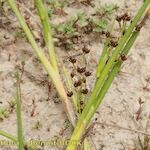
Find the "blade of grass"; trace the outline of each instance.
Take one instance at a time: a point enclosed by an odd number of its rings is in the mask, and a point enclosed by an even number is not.
[[[45,41],[47,45],[50,59],[50,61],[52,65],[55,69],[57,72],[58,70],[58,66],[56,57],[55,50],[52,37],[51,27],[49,23],[48,13],[46,8],[43,3],[42,0],[35,0],[35,5],[38,11],[39,17],[40,15],[41,22],[43,26],[44,36]]]
[[[14,136],[4,131],[0,130],[0,135],[5,137],[6,138],[7,138],[13,141],[17,144],[18,142],[17,138]]]
[[[57,71],[55,70],[54,69],[45,56],[42,51],[38,46],[36,43],[32,33],[31,32],[25,21],[25,20],[20,13],[16,5],[14,0],[8,0],[9,4],[14,12],[18,20],[26,35],[30,43],[33,48],[33,49],[37,55],[37,56],[43,65],[43,66],[47,72],[52,81],[55,86],[58,93],[61,99],[64,104],[65,109],[69,119],[73,126],[74,124],[75,126],[75,115],[71,102],[68,100],[67,95],[64,88],[59,75]]]
[[[72,140],[79,141],[81,137],[85,131],[87,126],[95,112],[102,101],[113,80],[114,78],[117,74],[121,67],[122,61],[118,61],[113,68],[111,72],[110,72],[108,77],[103,87],[99,93],[99,94],[95,100],[96,102],[92,105],[86,105],[85,110],[84,108],[82,115],[81,113],[81,117],[80,117],[78,122],[77,123],[76,127],[71,138],[71,142]],[[130,38],[130,39],[123,50],[124,54],[128,54],[129,51],[135,41],[138,36],[139,32],[134,32]],[[75,146],[70,144],[69,145],[67,148],[67,150],[74,150],[75,148]]]
[[[109,53],[108,55],[109,49],[109,45],[108,47],[109,40],[107,39],[104,45],[104,48],[100,57],[97,69],[96,78],[98,79],[100,77],[102,70],[103,70],[107,60],[108,60]]]
[[[18,138],[19,150],[24,150],[24,144],[25,146],[24,142],[23,129],[22,124],[22,120],[21,105],[21,94],[20,79],[18,72],[17,74],[17,90],[16,103],[16,107],[17,121],[17,125],[18,131],[17,129],[18,133]]]

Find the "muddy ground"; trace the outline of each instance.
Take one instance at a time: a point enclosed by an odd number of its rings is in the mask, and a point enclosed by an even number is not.
[[[69,138],[70,134],[70,129],[64,130],[66,123],[66,116],[62,105],[57,97],[56,92],[50,81],[47,81],[46,75],[36,57],[30,45],[25,38],[19,37],[16,38],[17,27],[19,26],[13,13],[9,12],[6,16],[1,14],[0,19],[0,109],[8,109],[10,106],[9,102],[13,100],[16,92],[15,83],[16,80],[14,75],[17,69],[21,69],[21,62],[25,60],[24,74],[23,74],[21,87],[22,91],[22,102],[24,134],[27,140],[33,139],[46,140],[56,137],[61,139],[64,138]],[[141,150],[138,135],[142,142],[144,135],[133,131],[149,132],[144,130],[145,129],[150,111],[150,63],[150,19],[148,19],[133,47],[132,48],[127,60],[124,64],[120,73],[116,78],[104,99],[102,104],[94,117],[98,119],[96,124],[88,136],[91,142],[92,150]],[[92,88],[98,59],[103,47],[103,41],[101,38],[97,39],[93,36],[91,41],[87,37],[86,42],[90,44],[91,52],[88,56],[88,66],[92,73],[92,77],[89,78],[87,87]],[[100,4],[109,3],[107,4],[113,3],[119,6],[118,14],[127,11],[132,16],[136,13],[142,2],[142,0],[124,0],[120,1],[116,0],[104,0],[106,1],[95,0],[94,3]],[[17,125],[16,127],[16,117],[15,110],[12,110],[4,119],[0,121],[0,128],[16,136]],[[79,9],[90,13],[92,10],[91,6],[79,5],[72,5],[64,9],[67,14],[73,14]],[[77,50],[66,51],[56,46],[56,50],[60,61],[67,55],[78,54]],[[33,27],[35,34],[39,33],[38,22],[34,11],[31,11],[33,15],[31,23]],[[24,1],[26,2],[19,1],[23,6],[22,10],[24,13],[24,7],[30,9],[33,3],[29,0]],[[57,147],[43,147],[44,150],[52,150],[63,149]],[[59,17],[52,20],[55,22],[64,20],[66,17]],[[1,146],[0,150],[16,149],[12,147],[6,148]],[[140,100],[144,102],[140,108],[139,101]],[[7,13],[7,4],[5,4],[5,10]],[[128,131],[129,127],[133,130]],[[50,84],[52,88],[48,88]],[[121,130],[118,126],[122,126]],[[41,36],[39,42],[40,44]]]

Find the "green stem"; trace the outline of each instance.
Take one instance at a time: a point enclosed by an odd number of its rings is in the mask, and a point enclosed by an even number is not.
[[[103,50],[101,56],[100,56],[98,65],[96,75],[96,83],[101,74],[106,64],[106,63],[108,60],[110,53],[109,49],[109,45],[110,39],[108,38],[106,38],[106,41],[105,41]],[[114,18],[113,22],[109,28],[108,31],[111,33],[113,29],[115,23],[115,19]]]
[[[67,88],[71,91],[73,91],[73,93],[72,100],[76,111],[76,113],[78,109],[77,102],[77,94],[75,90],[73,89],[74,87],[73,86],[73,82],[71,78],[68,70],[65,66],[64,64],[62,65],[64,74],[66,81]]]
[[[65,109],[69,119],[73,126],[74,124],[75,126],[75,115],[71,102],[68,100],[67,95],[63,86],[62,82],[58,73],[49,62],[47,58],[45,56],[42,51],[36,43],[34,38],[30,30],[25,21],[25,20],[20,13],[16,5],[14,0],[8,0],[9,4],[17,17],[17,18],[25,33],[28,39],[28,40],[31,44],[31,45],[35,51],[35,52],[37,55],[37,56],[43,65],[44,67],[51,79],[56,88],[61,99],[64,104]]]
[[[104,48],[100,57],[97,69],[96,77],[97,81],[100,76],[103,70],[105,65],[106,65],[106,60],[107,62],[109,54],[108,51],[109,53],[109,48],[108,43],[109,45],[109,39],[107,39],[104,45]]]
[[[47,9],[43,4],[42,0],[35,0],[35,4],[38,11],[39,17],[40,15],[41,22],[43,26],[44,34],[44,38],[47,45],[50,59],[50,61],[53,67],[58,71],[58,66],[56,57],[54,45],[52,37],[51,27],[49,23],[49,21]]]
[[[0,130],[0,135],[5,137],[13,141],[17,144],[18,142],[17,138],[10,134],[4,131]]]
[[[16,103],[16,107],[17,121],[18,134],[19,150],[24,150],[24,138],[23,134],[22,121],[21,106],[21,92],[20,81],[19,74],[17,74],[17,92]]]

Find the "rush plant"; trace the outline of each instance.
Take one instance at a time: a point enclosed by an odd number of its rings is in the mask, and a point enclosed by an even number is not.
[[[109,88],[117,74],[120,71],[122,63],[125,61],[128,53],[139,34],[140,30],[144,24],[146,20],[149,15],[149,12],[146,13],[145,17],[143,17],[146,10],[150,4],[150,0],[144,0],[143,4],[133,19],[128,28],[126,21],[130,21],[130,17],[126,14],[117,17],[116,19],[119,23],[121,30],[121,35],[117,41],[111,40],[111,32],[105,32],[106,38],[106,42],[105,42],[103,51],[98,64],[96,76],[96,82],[90,96],[86,100],[82,112],[80,108],[81,104],[79,99],[83,99],[82,94],[86,94],[88,90],[78,88],[78,90],[71,93],[71,91],[74,87],[78,87],[83,84],[79,81],[73,83],[71,79],[65,66],[63,68],[67,83],[67,87],[69,90],[69,94],[65,89],[59,73],[59,69],[55,52],[51,30],[51,27],[49,23],[48,13],[42,1],[43,0],[34,0],[43,28],[43,33],[44,39],[48,49],[49,57],[47,58],[41,49],[37,44],[32,33],[27,25],[25,20],[18,9],[16,5],[15,0],[7,0],[10,6],[14,12],[19,22],[27,37],[37,56],[44,68],[47,72],[57,91],[65,107],[68,118],[74,128],[75,128],[71,137],[70,141],[79,141],[83,141],[84,149],[89,149],[89,145],[88,141],[85,136],[84,136],[93,116],[100,105]],[[22,150],[25,144],[22,127],[20,97],[17,96],[17,113],[18,135],[18,139],[11,135],[0,130],[0,134],[18,143],[19,141],[19,150]],[[66,149],[69,150],[74,150],[79,146],[73,144],[70,142],[69,143]],[[81,73],[85,72],[85,68],[76,68],[77,72]],[[77,61],[73,58],[70,58],[70,60],[73,64]],[[88,49],[83,49],[83,53],[89,53]],[[72,104],[68,97],[72,97]],[[17,90],[19,96],[19,87]],[[109,48],[113,51],[110,53]]]

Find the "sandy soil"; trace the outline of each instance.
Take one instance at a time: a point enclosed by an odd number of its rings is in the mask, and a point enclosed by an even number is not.
[[[113,83],[102,104],[98,110],[94,118],[98,118],[97,122],[98,122],[92,130],[88,138],[91,139],[92,150],[127,150],[140,149],[138,139],[138,135],[143,140],[143,134],[139,134],[122,129],[117,128],[117,125],[127,128],[131,128],[134,130],[139,130],[144,132],[148,116],[150,112],[149,108],[150,106],[150,52],[150,19],[149,19],[140,34],[129,55],[127,60],[123,66],[121,71]],[[25,39],[20,38],[16,39],[12,27],[19,26],[12,13],[9,17],[10,21],[4,26],[0,26],[0,109],[9,107],[9,101],[11,101],[15,95],[16,90],[15,87],[15,78],[14,76],[16,69],[21,67],[21,61],[25,60],[25,73],[24,73],[21,86],[22,90],[22,96],[24,128],[25,137],[28,141],[31,139],[40,139],[45,140],[56,137],[59,138],[64,138],[69,137],[70,132],[68,128],[62,135],[66,119],[67,119],[61,103],[58,99],[53,86],[48,91],[48,83],[51,85],[51,81],[47,83],[46,74],[37,60],[32,49]],[[94,74],[96,65],[103,46],[101,40],[90,43],[92,51],[88,59],[90,63],[89,68],[93,71],[93,76],[89,79],[88,86],[92,87],[94,80]],[[116,3],[120,8],[118,13],[127,10],[133,16],[141,4],[142,0],[138,1],[130,0],[127,1],[109,0],[104,1],[96,0],[96,3]],[[2,121],[0,121],[0,128],[16,136],[16,117],[15,110]],[[61,59],[68,54],[57,47],[57,53]],[[137,112],[140,108],[138,100],[141,99],[144,103],[142,106],[140,116],[138,116]],[[73,6],[72,8],[67,8],[66,12],[74,12],[77,8]],[[42,148],[40,149],[56,150],[62,148],[52,147],[47,148]],[[34,128],[38,120],[41,125],[38,130]],[[80,9],[91,11],[90,8],[82,7]],[[30,116],[35,106],[35,113],[33,117]],[[7,150],[7,147],[1,147],[0,150]],[[38,28],[35,21],[33,25],[35,28]],[[45,81],[45,85],[41,85],[41,81]],[[108,124],[116,125],[113,127]],[[32,104],[34,100],[36,104]],[[9,150],[16,148],[8,148]]]

